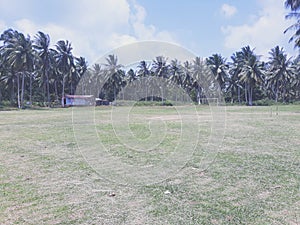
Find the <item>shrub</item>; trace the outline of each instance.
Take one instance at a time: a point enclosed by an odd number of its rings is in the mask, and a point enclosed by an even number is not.
[[[266,99],[257,100],[253,102],[253,106],[269,106],[278,104],[278,101],[277,103],[273,100],[268,99],[264,98]]]
[[[166,100],[166,101],[161,102],[163,101],[139,101],[135,103],[135,106],[173,106],[173,104],[169,101]]]

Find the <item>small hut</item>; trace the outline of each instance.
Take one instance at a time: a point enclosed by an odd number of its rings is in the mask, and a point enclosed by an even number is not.
[[[62,105],[63,107],[76,106],[91,106],[95,104],[95,99],[93,95],[65,95],[62,99]]]

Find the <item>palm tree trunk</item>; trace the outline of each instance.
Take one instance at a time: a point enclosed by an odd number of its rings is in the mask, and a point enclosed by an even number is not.
[[[2,89],[0,87],[0,104],[2,101]]]
[[[30,73],[30,97],[29,95],[30,106],[32,106],[32,73]]]
[[[87,88],[84,88],[85,85],[83,83],[81,86],[81,92],[84,96],[86,93]],[[89,91],[90,96],[91,94],[91,86],[90,84]],[[89,81],[89,83],[90,83],[90,82]]]
[[[286,101],[285,97],[286,93],[286,88],[285,87],[283,88],[282,97],[283,103],[287,102]]]
[[[23,72],[22,75],[22,79],[21,94],[21,106],[23,109],[24,105],[24,95],[25,81],[25,72]]]
[[[253,99],[253,87],[249,85],[249,106],[252,106],[253,104],[252,97]]]
[[[241,95],[240,91],[240,87],[238,85],[238,91],[237,89],[238,93],[238,101],[240,105],[241,102],[240,95]]]
[[[247,105],[248,103],[248,86],[246,82],[245,83],[245,101]]]
[[[46,94],[47,90],[46,85],[47,80],[45,80],[46,75],[46,71],[44,66],[43,71],[42,77],[43,87],[43,98],[44,104],[43,102],[44,106],[47,101],[46,100]]]
[[[64,106],[64,102],[65,88],[65,76],[63,76],[62,85],[62,94],[61,99],[62,97],[62,106]]]
[[[201,105],[201,91],[199,86],[197,89],[197,95],[198,105]]]
[[[154,100],[153,87],[152,89],[152,93],[151,97],[152,103]]]
[[[276,84],[275,97],[275,102],[277,103],[278,102],[279,90],[279,84],[277,80]]]
[[[49,77],[47,73],[46,77],[47,81],[47,94],[48,108],[50,105],[50,92]]]
[[[20,97],[20,86],[19,73],[17,75],[17,98],[18,108],[20,109],[21,108]]]
[[[162,93],[162,106],[164,103],[164,88],[162,86],[161,91],[162,89],[161,95]]]
[[[57,103],[58,101],[58,97],[59,99],[58,94],[57,81],[56,79],[54,82],[55,95]]]
[[[12,105],[15,99],[15,78],[13,75],[12,81],[11,96],[10,102],[11,104]]]

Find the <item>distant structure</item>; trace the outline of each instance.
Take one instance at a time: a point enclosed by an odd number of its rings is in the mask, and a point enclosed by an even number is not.
[[[62,105],[63,107],[78,106],[91,106],[95,105],[95,99],[93,95],[65,95],[62,99]]]
[[[106,105],[110,105],[110,102],[107,100],[99,98],[96,98],[95,101],[95,105],[97,106]]]

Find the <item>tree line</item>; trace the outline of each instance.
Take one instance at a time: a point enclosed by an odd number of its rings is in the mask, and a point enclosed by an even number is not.
[[[104,77],[109,73],[109,77],[101,90],[101,97],[113,101],[124,86],[128,85],[132,82],[147,77],[160,77],[180,87],[196,102],[201,103],[201,98],[205,98],[204,94],[203,86],[198,78],[203,66],[209,68],[214,79],[219,85],[225,100],[228,102],[253,105],[253,101],[262,100],[272,100],[275,102],[291,102],[300,100],[300,75],[299,77],[300,62],[299,57],[293,59],[288,57],[283,49],[276,45],[269,53],[269,61],[265,62],[260,60],[259,56],[255,54],[255,50],[246,45],[239,51],[235,53],[231,56],[231,61],[227,63],[226,59],[219,54],[215,54],[203,60],[199,56],[191,61],[180,62],[176,59],[172,59],[169,63],[167,58],[163,56],[158,56],[150,62],[142,61],[137,65],[135,69],[123,70],[121,65],[117,64],[117,56],[110,55],[106,58],[107,62],[102,69],[100,64],[95,64],[92,69],[88,71],[92,77]]]
[[[111,54],[107,58],[107,64],[95,64],[89,69],[85,57],[75,57],[72,53],[72,47],[70,42],[61,40],[56,43],[55,48],[51,48],[49,35],[39,31],[33,40],[16,30],[9,29],[4,31],[0,38],[3,44],[0,48],[0,96],[2,101],[9,101],[13,105],[24,107],[25,102],[38,102],[48,105],[55,101],[59,103],[61,98],[66,94],[74,94],[81,77],[88,72],[94,79],[103,81],[98,97],[112,101],[116,98],[121,89],[133,81],[147,77],[160,77],[174,83],[186,91],[193,101],[201,103],[203,89],[201,84],[196,78],[202,61],[198,56],[192,61],[179,62],[176,58],[169,61],[165,56],[158,56],[151,62],[141,61],[136,68],[126,70],[118,62],[117,56]],[[265,62],[260,60],[260,58],[250,46],[245,46],[239,51],[233,54],[229,62],[219,54],[214,54],[203,61],[211,71],[215,79],[219,84],[227,102],[252,104],[256,100],[268,99],[276,101],[289,102],[299,100],[300,80],[299,74],[300,66],[300,57],[293,59],[288,57],[283,48],[276,46],[269,51],[269,60]]]

